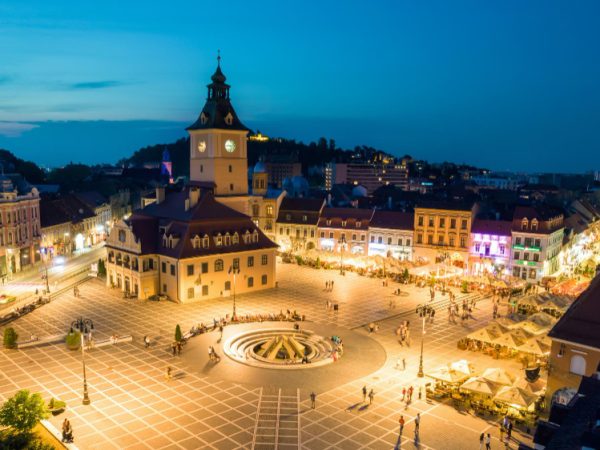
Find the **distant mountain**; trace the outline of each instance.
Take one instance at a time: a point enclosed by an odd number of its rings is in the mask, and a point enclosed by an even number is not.
[[[36,184],[43,183],[45,178],[45,174],[43,170],[34,163],[30,161],[26,161],[19,158],[9,151],[4,149],[0,149],[0,164],[4,173],[20,173],[29,183]]]

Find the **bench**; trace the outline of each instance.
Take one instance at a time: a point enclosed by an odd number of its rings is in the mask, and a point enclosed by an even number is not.
[[[133,340],[133,336],[131,335],[127,335],[123,336],[117,336],[114,340],[111,336],[111,338],[95,341],[93,341],[93,344],[91,348],[100,348],[111,345],[124,342],[132,342]]]
[[[24,348],[36,346],[40,345],[51,344],[62,342],[64,342],[67,334],[60,334],[58,335],[54,335],[42,338],[37,338],[17,343],[17,348]]]

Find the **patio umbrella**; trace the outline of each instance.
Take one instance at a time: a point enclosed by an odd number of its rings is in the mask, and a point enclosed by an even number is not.
[[[557,319],[550,315],[544,312],[538,312],[528,317],[528,320],[537,324],[541,326],[549,326],[554,324],[557,320]],[[544,308],[546,304],[544,304],[540,307]]]
[[[517,302],[518,305],[533,308],[537,308],[539,307],[539,303],[535,298],[534,296],[527,296],[529,297],[524,297],[519,299]]]
[[[549,353],[549,348],[540,343],[537,339],[533,338],[526,342],[522,345],[518,347],[518,350],[525,353],[528,353],[540,356]]]
[[[472,371],[472,368],[468,361],[464,359],[458,361],[456,361],[450,364],[450,369],[467,375],[471,375]]]
[[[481,342],[488,343],[492,343],[497,337],[498,336],[493,334],[488,330],[484,328],[479,330],[478,330],[467,335],[467,339],[469,339]]]
[[[519,322],[507,317],[503,317],[496,319],[495,323],[497,323],[502,327],[506,329],[511,329],[517,327],[518,327]]]
[[[521,328],[517,328],[510,331],[510,334],[523,341],[527,341],[533,335],[526,331]]]
[[[425,375],[431,378],[448,383],[458,383],[464,381],[468,376],[467,374],[453,370],[447,366],[442,366],[430,372],[427,372]]]
[[[500,288],[506,288],[508,287],[507,283],[503,280],[496,280],[492,283],[493,287]]]
[[[558,303],[553,300],[549,300],[549,301],[543,303],[538,307],[542,310],[549,310],[564,311],[566,307],[564,306],[559,305]]]
[[[552,343],[551,339],[547,336],[542,336],[536,338],[542,345],[547,347],[551,347]]]
[[[522,340],[514,336],[509,332],[505,333],[492,341],[493,344],[495,344],[512,349],[517,349],[523,342]]]
[[[546,388],[546,383],[541,376],[535,382],[531,383],[525,378],[518,378],[513,384],[513,386],[524,391],[529,394],[537,395],[541,395],[545,392]]]
[[[484,328],[488,331],[493,335],[497,337],[503,334],[505,331],[498,323],[492,322],[491,322]]]
[[[516,329],[521,329],[532,335],[538,335],[542,333],[545,328],[541,326],[534,322],[527,320],[528,321],[519,322],[515,328]]]
[[[512,385],[515,377],[504,369],[496,368],[487,368],[481,377],[482,378],[490,382],[502,385],[508,386]]]
[[[514,386],[506,386],[501,388],[494,397],[494,401],[495,400],[508,404],[515,407],[528,408],[535,401],[535,397],[525,391]]]
[[[484,379],[480,377],[471,377],[464,383],[460,387],[460,389],[466,391],[478,394],[493,396],[498,389],[495,384]]]

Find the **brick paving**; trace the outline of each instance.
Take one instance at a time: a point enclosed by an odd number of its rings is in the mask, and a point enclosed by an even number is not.
[[[232,298],[227,298],[182,305],[122,299],[117,291],[107,289],[96,279],[82,286],[80,299],[67,294],[11,324],[22,337],[52,335],[67,331],[71,322],[81,316],[94,320],[96,340],[114,335],[133,335],[133,342],[117,344],[86,352],[86,362],[91,406],[82,406],[81,353],[68,351],[63,344],[0,352],[0,400],[9,397],[18,389],[25,388],[67,401],[67,412],[50,420],[58,427],[65,416],[72,422],[77,445],[82,449],[182,449],[213,448],[218,449],[253,448],[261,399],[273,398],[273,386],[264,388],[244,382],[242,374],[237,382],[218,378],[205,371],[192,370],[181,358],[170,356],[169,347],[177,322],[185,331],[198,322],[209,323],[231,311]],[[295,386],[280,386],[289,403],[298,392],[299,421],[285,416],[280,423],[294,423],[299,426],[298,443],[304,449],[406,448],[415,447],[413,417],[420,411],[422,417],[419,449],[478,449],[480,432],[491,432],[494,439],[493,448],[501,448],[496,423],[460,413],[449,405],[416,398],[408,408],[401,401],[401,386],[417,385],[424,380],[416,378],[421,331],[413,308],[429,296],[427,289],[401,286],[407,294],[399,297],[392,294],[397,285],[382,286],[381,281],[348,273],[344,278],[334,271],[317,270],[290,265],[280,265],[278,269],[279,288],[237,297],[238,313],[271,313],[291,309],[322,325],[334,325],[367,335],[365,324],[377,320],[382,328],[370,336],[384,346],[387,356],[384,366],[375,372],[324,390],[316,384],[317,408],[310,409],[309,390],[297,390]],[[516,373],[520,367],[513,361],[494,360],[481,354],[457,350],[458,338],[484,325],[492,318],[489,299],[478,303],[474,321],[465,326],[447,324],[445,309],[438,312],[435,323],[426,326],[424,367],[426,371],[448,362],[466,358],[480,370],[489,367],[505,367]],[[412,348],[398,346],[394,330],[402,320],[411,320]],[[371,406],[362,403],[361,387],[374,388],[375,400]],[[341,305],[338,312],[325,311],[327,298]],[[398,419],[402,413],[406,420],[403,436],[399,436]],[[143,335],[149,335],[154,344],[146,350],[142,342]],[[402,358],[406,359],[407,370],[397,370],[394,365]],[[335,280],[333,292],[324,291],[325,280]],[[169,382],[165,378],[166,366],[172,366],[174,376]],[[396,299],[397,308],[389,309],[390,299]]]

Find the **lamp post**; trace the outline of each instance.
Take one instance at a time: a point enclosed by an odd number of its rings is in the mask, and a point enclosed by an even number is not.
[[[344,249],[346,242],[345,236],[346,235],[342,234],[338,241],[338,243],[340,246],[340,275],[344,275],[343,256]]]
[[[82,368],[83,366],[83,396],[82,405],[88,405],[91,403],[88,394],[85,360],[84,339],[84,335],[94,329],[93,321],[90,319],[84,319],[80,317],[80,318],[72,322],[71,327],[71,333],[75,328],[80,332],[81,340]]]
[[[425,335],[425,324],[426,318],[430,317],[434,308],[426,304],[422,304],[416,307],[416,312],[422,319],[422,334],[419,365],[419,370],[417,376],[421,378],[424,377],[423,364],[424,337]]]
[[[232,320],[234,320],[236,316],[236,275],[240,273],[240,268],[238,267],[234,267],[233,265],[229,267],[228,273],[233,275],[233,311]]]

